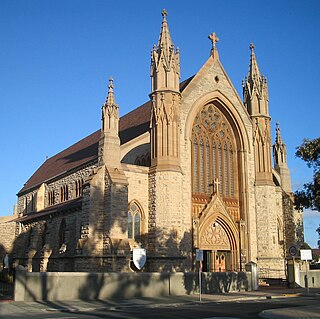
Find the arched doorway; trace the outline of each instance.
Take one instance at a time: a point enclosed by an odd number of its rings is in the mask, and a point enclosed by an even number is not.
[[[200,222],[199,229],[199,240],[198,247],[204,251],[203,271],[216,272],[235,271],[239,269],[239,233],[237,228],[233,221],[224,214],[228,213],[226,211],[222,213],[218,212],[208,212]]]

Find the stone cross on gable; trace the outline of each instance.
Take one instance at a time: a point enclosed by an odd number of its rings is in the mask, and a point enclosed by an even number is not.
[[[212,187],[213,187],[213,193],[214,193],[218,194],[219,190],[219,187],[220,183],[218,178],[217,178],[212,182],[214,183],[210,183],[209,186]]]
[[[216,48],[216,44],[219,40],[219,39],[214,32],[212,33],[207,37],[211,40],[212,44],[212,49]]]

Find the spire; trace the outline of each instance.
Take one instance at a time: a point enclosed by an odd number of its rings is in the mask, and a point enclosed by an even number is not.
[[[243,87],[243,95],[244,103],[247,108],[250,115],[254,116],[258,115],[269,116],[268,103],[269,98],[268,95],[268,89],[267,78],[261,75],[258,65],[254,49],[255,49],[254,43],[250,43],[250,48],[251,52],[249,69],[248,73],[245,79],[242,83]]]
[[[114,92],[113,79],[110,77],[108,87],[108,94],[105,102],[102,106],[102,120],[101,135],[99,143],[99,151],[98,160],[100,165],[105,165],[109,167],[120,167],[120,149],[119,126],[119,108],[115,101]]]
[[[109,79],[108,90],[108,94],[106,100],[106,101],[102,107],[102,128],[104,132],[115,133],[113,134],[118,135],[118,128],[119,112],[119,108],[115,101],[114,95],[114,91],[113,80],[111,76]]]
[[[276,136],[275,143],[273,146],[273,156],[275,169],[279,174],[281,178],[281,185],[284,191],[288,193],[292,193],[291,181],[289,169],[287,165],[287,153],[286,146],[284,143],[281,135],[279,123],[276,123]]]
[[[249,70],[247,76],[243,82],[243,92],[244,104],[251,116],[253,128],[253,141],[255,162],[256,178],[255,185],[273,185],[272,169],[271,148],[272,143],[271,138],[270,125],[271,119],[269,115],[268,99],[268,90],[267,81],[265,77],[261,75],[257,62],[254,49],[256,47],[251,42],[250,47],[251,52]]]
[[[257,79],[261,78],[260,70],[259,69],[256,58],[254,49],[255,47],[256,46],[252,43],[250,43],[250,47],[249,45],[251,51],[250,62],[249,70],[247,78],[250,79]]]
[[[283,141],[281,135],[279,123],[277,121],[276,126],[276,136],[275,143],[273,146],[273,152],[275,168],[277,169],[279,167],[285,165],[287,165],[286,146]]]
[[[106,100],[106,105],[111,106],[119,107],[116,104],[114,97],[114,92],[113,79],[111,76],[109,79],[108,92],[108,94]]]
[[[150,96],[152,103],[152,109],[150,122],[151,134],[151,166],[160,169],[180,170],[179,153],[179,133],[180,109],[180,102],[181,96],[179,88],[180,74],[180,58],[179,49],[175,50],[169,31],[167,20],[167,11],[163,9],[162,14],[163,19],[159,37],[158,46],[154,45],[151,55],[151,91]]]
[[[167,20],[166,18],[168,13],[167,12],[164,8],[162,11],[162,13],[163,19],[160,34],[158,44],[158,48],[164,51],[168,57],[174,47],[174,45],[172,42],[168,26]]]
[[[276,124],[276,144],[281,145],[283,145],[282,136],[281,137],[280,126],[278,122]]]
[[[167,21],[167,11],[164,9],[162,12],[163,19],[158,42],[158,46],[154,45],[151,55],[151,66],[152,88],[152,92],[164,89],[169,89],[174,91],[179,92],[180,68],[180,56],[179,49],[174,50],[174,45],[171,38]]]

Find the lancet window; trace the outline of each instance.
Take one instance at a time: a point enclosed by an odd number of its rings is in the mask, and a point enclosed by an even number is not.
[[[51,206],[55,204],[55,192],[56,191],[52,190],[48,192],[48,205]]]
[[[141,210],[137,204],[136,202],[132,202],[129,204],[128,215],[128,238],[130,239],[134,239],[135,241],[139,241],[141,236],[141,218],[142,214]]]
[[[211,195],[213,188],[209,186],[214,180],[219,179],[219,192],[221,196],[231,198],[235,196],[236,168],[236,159],[235,138],[230,124],[224,115],[214,103],[209,103],[202,108],[195,118],[192,130],[192,178],[193,193],[198,194]]]
[[[82,196],[82,192],[83,184],[84,183],[83,179],[80,179],[75,181],[75,186],[74,195],[76,198]]]
[[[61,187],[60,190],[60,202],[63,202],[68,200],[68,185],[65,185]]]

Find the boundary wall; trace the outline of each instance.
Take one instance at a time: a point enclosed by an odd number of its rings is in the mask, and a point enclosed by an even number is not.
[[[297,262],[293,263],[291,260],[289,263],[288,261],[288,283],[289,287],[320,288],[320,269],[309,269],[309,265],[306,266],[306,264]],[[306,268],[307,266],[308,270]]]
[[[193,273],[109,273],[61,272],[40,272],[37,273],[27,272],[23,266],[16,266],[14,300],[17,301],[26,301],[45,300],[49,301],[62,300],[100,300],[116,298],[153,297],[164,296],[194,294],[199,293],[199,273]],[[202,273],[202,293],[219,293],[244,290],[251,290],[255,285],[256,278],[252,278],[251,272],[222,272],[218,273]]]
[[[320,269],[313,270],[308,270],[308,272],[307,273],[304,269],[302,270],[301,270],[299,275],[300,277],[300,286],[306,288],[306,280],[307,280],[308,287],[311,288],[320,288]],[[307,279],[306,279],[306,275],[307,275]]]

